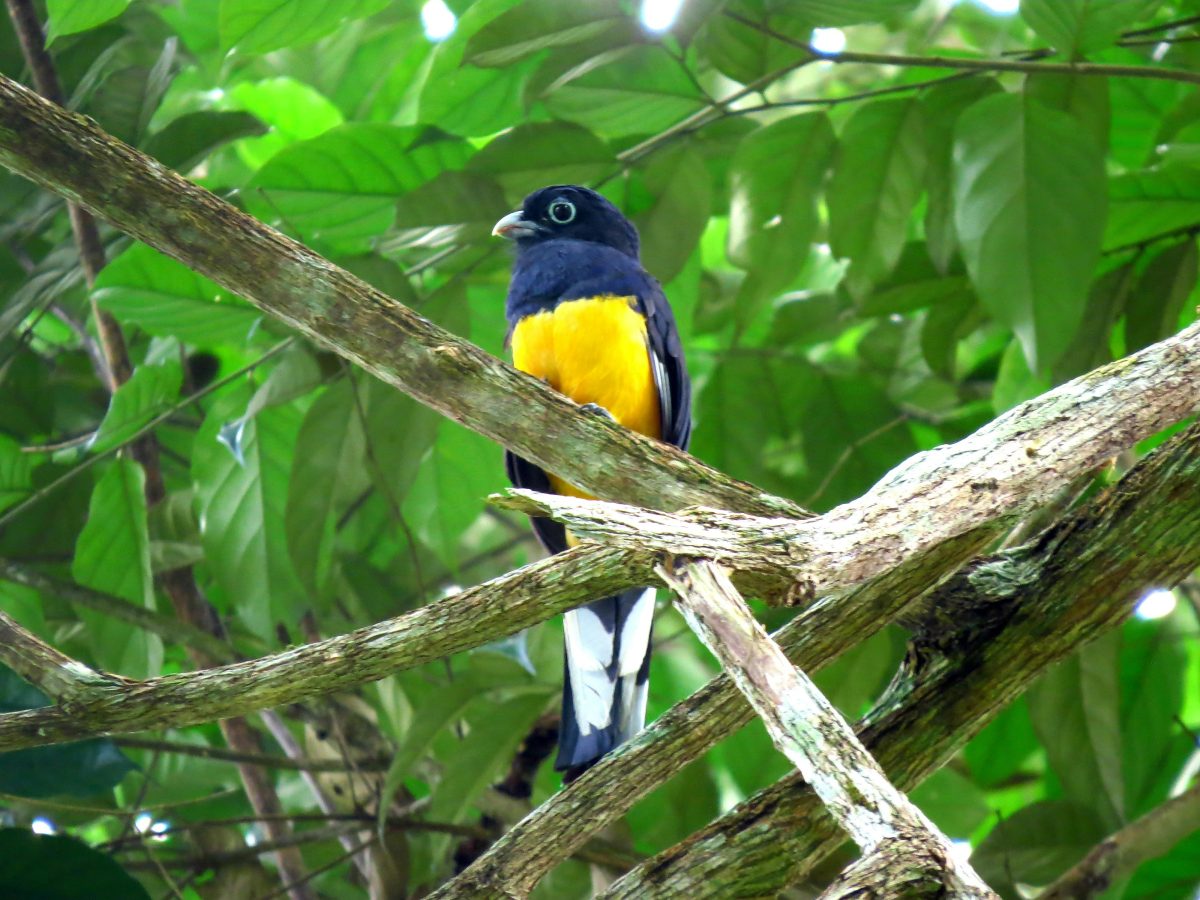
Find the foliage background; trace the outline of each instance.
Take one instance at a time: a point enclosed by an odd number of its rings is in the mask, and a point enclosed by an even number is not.
[[[598,185],[639,224],[647,267],[663,281],[680,323],[696,388],[694,453],[721,469],[821,511],[856,496],[912,453],[963,437],[1018,401],[1180,329],[1195,317],[1200,196],[1200,104],[1194,83],[1039,73],[972,74],[905,64],[802,63],[813,28],[841,28],[849,51],[1199,68],[1196,0],[1027,0],[1015,15],[964,2],[689,0],[669,33],[649,32],[628,1],[448,0],[457,25],[443,41],[429,39],[416,2],[279,0],[47,0],[51,47],[72,108],[499,356],[509,256],[487,233],[531,189],[557,181]],[[186,564],[251,655],[395,615],[538,557],[522,520],[484,507],[486,494],[505,485],[498,448],[389,390],[157,252],[105,231],[109,260],[94,295],[123,325],[137,371],[111,402],[93,367],[87,293],[62,204],[12,175],[0,176],[0,513],[92,460],[82,475],[1,525],[0,557],[166,612],[153,575]],[[1189,784],[1200,764],[1198,588],[1185,585],[1170,615],[1132,622],[1046,677],[914,796],[1002,894],[1049,882],[1103,836]],[[537,717],[555,706],[561,668],[557,622],[514,639],[372,685],[347,703],[393,760],[392,776],[324,777],[346,812],[374,810],[380,792],[419,801],[427,822],[477,825],[479,803]],[[251,814],[231,763],[102,743],[0,756],[0,821],[24,827],[38,817],[103,852],[0,832],[4,858],[54,859],[78,851],[92,897],[116,858],[158,897],[169,890],[148,854],[171,870],[201,842],[189,825]],[[759,726],[735,735],[631,811],[631,842],[639,855],[665,848],[787,770]],[[182,648],[48,593],[0,580],[0,607],[70,655],[138,679],[190,667]],[[717,668],[665,601],[657,619],[651,717],[711,678]],[[863,713],[891,676],[905,638],[893,628],[842,658],[817,680],[849,716]],[[1194,897],[1200,880],[1200,836],[1193,836],[1108,895],[1129,898]],[[167,412],[158,428],[169,498],[146,514],[137,465],[109,451]],[[410,887],[446,878],[456,837],[417,829],[403,832]],[[365,745],[292,723],[310,756],[351,757]],[[543,897],[587,896],[587,867],[570,861],[539,889]],[[298,773],[280,769],[274,778],[289,813],[317,811]],[[359,896],[344,860],[314,879],[325,897]],[[0,23],[0,71],[27,80],[8,21]],[[0,709],[26,708],[43,701],[4,672]],[[337,843],[304,844],[310,869],[337,861]],[[215,725],[155,737],[220,745]],[[252,822],[224,826],[233,846],[260,834]],[[211,872],[180,889],[187,896],[217,894]],[[558,788],[543,766],[533,801]],[[154,821],[167,834],[131,841]]]

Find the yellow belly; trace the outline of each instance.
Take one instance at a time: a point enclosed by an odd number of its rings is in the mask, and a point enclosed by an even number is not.
[[[604,408],[624,427],[657,438],[661,437],[659,402],[653,379],[644,318],[634,307],[634,297],[603,296],[560,303],[556,308],[522,319],[514,328],[511,340],[515,367],[545,381],[580,405],[592,403]],[[581,497],[590,496],[551,474],[551,483],[557,493]]]

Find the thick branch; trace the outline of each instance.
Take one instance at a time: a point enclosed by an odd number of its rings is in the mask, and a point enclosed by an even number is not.
[[[633,433],[601,417],[579,415],[577,407],[557,392],[449,333],[331,263],[110,136],[89,119],[64,112],[6,78],[0,77],[0,164],[85,207],[122,230],[173,257],[422,402],[601,496],[622,498],[648,506],[675,509],[697,504],[779,515],[804,515],[796,505],[716,472],[679,451]]]
[[[708,561],[697,561],[658,568],[659,573],[677,595],[679,608],[694,631],[719,660],[764,722],[777,748],[789,758],[814,788],[825,807],[861,849],[867,865],[891,872],[908,871],[921,887],[905,892],[904,897],[975,898],[996,897],[970,867],[955,860],[950,842],[916,806],[892,786],[840,714],[803,672],[793,667],[779,647],[767,635],[723,571]]]
[[[100,735],[199,724],[345,689],[466,650],[518,631],[597,597],[655,581],[650,562],[633,554],[600,548],[580,548],[523,568],[451,597],[370,627],[261,658],[198,671],[92,690],[58,707],[0,714],[0,751]]]
[[[876,709],[860,724],[859,735],[899,789],[909,790],[942,765],[995,714],[1024,691],[1037,676],[1087,642],[1121,623],[1148,589],[1175,584],[1192,570],[1200,553],[1200,425],[1193,425],[1134,467],[1116,486],[1026,546],[972,563],[935,592],[902,671]],[[801,777],[795,774],[758,793],[709,827],[644,864],[613,886],[607,898],[735,896],[740,886],[753,883],[756,894],[771,895],[802,876],[843,838]]]
[[[1133,872],[1141,863],[1166,853],[1183,838],[1200,830],[1200,784],[1153,809],[1108,837],[1040,895],[1038,900],[1091,900]]]
[[[41,690],[53,700],[59,701],[87,695],[96,689],[121,684],[118,680],[97,672],[65,655],[39,639],[6,614],[0,611],[0,660],[25,680]]]
[[[996,520],[1014,516],[1050,500],[1065,482],[1092,470],[1110,457],[1200,408],[1200,327],[1200,323],[1169,339],[1071,381],[1016,407],[958,443],[917,454],[892,471],[865,495],[812,520],[766,519],[701,510],[674,516],[621,505],[519,491],[503,505],[558,519],[579,536],[622,547],[652,548],[680,555],[714,559],[736,571],[761,573],[768,578],[784,572],[796,583],[789,596],[805,598],[859,584],[953,537]]]

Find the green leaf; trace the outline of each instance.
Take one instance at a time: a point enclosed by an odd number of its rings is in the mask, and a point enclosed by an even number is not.
[[[789,16],[776,14],[780,7],[768,5],[760,0],[734,0],[725,7],[748,22],[739,21],[728,15],[709,15],[699,33],[699,45],[702,55],[722,74],[739,83],[748,84],[800,61],[806,55],[804,50],[789,43],[772,38],[766,29],[807,42],[813,24],[803,19],[797,20]]]
[[[815,26],[823,27],[855,24],[896,18],[912,11],[918,4],[920,0],[790,0],[786,7],[790,14],[809,21]]]
[[[1197,246],[1195,238],[1189,238],[1159,254],[1149,263],[1132,292],[1126,311],[1125,350],[1130,353],[1175,333],[1183,307],[1197,282]]]
[[[439,421],[438,438],[404,501],[403,512],[419,537],[436,551],[444,564],[452,570],[456,568],[461,556],[458,549],[467,529],[483,511],[488,494],[504,483],[501,449],[482,437],[454,423]]]
[[[1176,616],[1154,621],[1129,620],[1121,629],[1120,672],[1120,711],[1123,748],[1122,758],[1128,816],[1132,818],[1144,814],[1166,799],[1195,746],[1194,737],[1178,725],[1187,716],[1184,710],[1185,686],[1188,681],[1188,643],[1192,640],[1191,627]]]
[[[955,218],[960,245],[975,287],[985,307],[1018,335],[1031,369],[1044,371],[1066,349],[1081,319],[1092,274],[1099,259],[1106,210],[1103,157],[1093,141],[1069,115],[1005,93],[982,100],[962,115],[955,130]]]
[[[573,44],[591,39],[608,31],[625,36],[622,26],[626,20],[619,5],[613,0],[594,0],[580,4],[565,4],[557,0],[528,0],[499,15],[475,33],[466,44],[463,60],[478,67],[505,66],[545,49]]]
[[[1014,882],[1045,886],[1076,862],[1108,832],[1104,824],[1089,807],[1064,800],[1049,800],[1035,803],[1020,810],[996,826],[975,850],[970,861],[977,872],[993,888],[1008,889],[1007,895],[1018,896]]]
[[[1111,112],[1108,80],[1104,78],[1043,73],[1033,73],[1026,78],[1024,92],[1027,97],[1040,103],[1045,107],[1058,110],[1072,116],[1095,141],[1102,153],[1108,148]]]
[[[433,792],[429,815],[441,821],[462,822],[469,808],[498,777],[510,762],[518,744],[549,703],[551,691],[547,686],[539,685],[508,700],[478,704],[482,709],[469,718],[470,728],[465,738],[446,762],[442,779]]]
[[[952,302],[961,297],[974,298],[970,283],[959,265],[946,272],[936,269],[925,246],[918,242],[911,242],[904,247],[893,272],[860,303],[860,312],[865,316],[881,316],[908,312]]]
[[[343,123],[342,113],[331,101],[311,86],[289,77],[277,77],[258,81],[244,81],[237,84],[226,94],[225,103],[228,107],[246,111],[269,126],[268,133],[259,137],[241,139],[235,145],[239,155],[252,169],[258,169],[283,148],[296,141],[311,139]]]
[[[298,232],[305,240],[319,242],[349,252],[365,250],[370,239],[388,230],[394,219],[396,198],[408,193],[443,172],[462,168],[473,151],[460,139],[448,139],[428,129],[369,123],[354,123],[337,127],[312,139],[290,145],[269,160],[251,181],[246,194],[248,210],[266,221]]]
[[[1123,313],[1133,284],[1133,264],[1129,263],[1112,270],[1096,280],[1090,291],[1081,326],[1077,331],[1071,344],[1053,366],[1053,382],[1061,383],[1099,367],[1112,359],[1109,336],[1113,326]]]
[[[0,792],[33,798],[56,796],[91,797],[109,790],[118,784],[135,766],[108,738],[83,741],[0,753]],[[8,668],[0,664],[0,712],[11,712],[48,706],[52,703],[45,694],[26,683]],[[0,867],[0,891],[4,885],[3,867]]]
[[[1031,719],[1052,768],[1062,785],[1066,798],[1082,806],[1091,808],[1099,820],[1114,828],[1124,820],[1125,802],[1121,747],[1119,673],[1118,661],[1119,634],[1109,634],[1086,646],[1077,654],[1050,670],[1027,694]]]
[[[485,238],[496,221],[508,207],[499,185],[485,177],[463,172],[444,172],[435,179],[404,196],[396,204],[396,229],[416,230],[409,234],[415,244],[422,244],[429,240],[431,227],[439,229],[437,233],[447,240],[456,239],[461,242]]]
[[[710,211],[711,186],[707,170],[698,152],[686,146],[678,150],[655,155],[644,172],[645,185],[654,197],[651,207],[637,214],[635,221],[641,235],[641,257],[645,269],[665,284],[677,276],[688,260],[708,222]]]
[[[508,198],[515,203],[532,191],[547,184],[583,184],[597,180],[616,166],[615,156],[606,144],[585,128],[566,122],[525,123],[501,134],[487,144],[471,158],[466,167],[468,172],[492,177],[502,185]]]
[[[1039,748],[1025,699],[1021,697],[1002,711],[981,731],[970,741],[964,750],[964,755],[974,783],[985,788],[995,788],[1021,771],[1025,763]]]
[[[1021,0],[1020,9],[1022,17],[1037,34],[1052,45],[1059,53],[1073,60],[1113,44],[1123,31],[1146,18],[1159,4],[1159,0]]]
[[[1200,882],[1200,832],[1196,832],[1178,843],[1169,853],[1146,862],[1139,868],[1129,884],[1124,898],[1145,898],[1149,900],[1193,900],[1195,885]]]
[[[142,885],[126,872],[108,855],[95,850],[78,840],[62,835],[39,835],[23,828],[2,828],[0,832],[0,857],[6,861],[0,869],[0,896],[33,900],[149,900],[149,895]]]
[[[24,500],[33,490],[32,474],[36,457],[22,452],[19,444],[4,434],[0,434],[0,512]]]
[[[77,540],[71,574],[80,584],[118,596],[151,610],[155,608],[143,471],[132,459],[122,458],[112,462],[93,490],[86,523]],[[91,611],[80,609],[78,614],[88,626],[88,635],[95,657],[102,667],[128,677],[143,679],[157,675],[162,663],[162,643],[159,637]]]
[[[89,447],[90,452],[99,453],[127,442],[144,426],[179,400],[183,372],[177,362],[164,365],[139,365],[129,380],[118,388],[111,398],[108,410]]]
[[[289,478],[301,413],[292,406],[269,406],[240,426],[241,461],[217,436],[222,429],[236,424],[235,409],[244,408],[245,398],[231,395],[211,409],[196,437],[192,463],[196,509],[202,528],[202,541],[209,566],[222,590],[237,605],[237,613],[252,631],[266,639],[273,639],[275,622],[294,622],[306,594],[292,566],[284,528]]]
[[[111,312],[122,324],[135,325],[154,336],[176,337],[184,343],[200,345],[228,343],[242,345],[261,317],[260,313],[214,283],[146,245],[135,243],[107,265],[96,279],[94,295],[100,305]]]
[[[245,55],[260,53],[284,47],[308,44],[333,31],[344,21],[371,15],[387,6],[387,0],[342,0],[333,4],[320,0],[221,0],[219,15],[219,30],[222,48],[235,49]]]
[[[926,163],[925,147],[922,132],[922,106],[914,99],[875,102],[857,108],[843,129],[828,193],[830,224],[830,246],[835,256],[851,260],[845,283],[852,296],[860,298],[895,266],[905,241],[909,215],[921,193]]]
[[[949,81],[923,91],[920,96],[924,119],[925,151],[927,159],[926,186],[928,196],[924,221],[927,250],[938,271],[947,271],[957,250],[957,238],[954,229],[953,188],[953,134],[956,123],[963,112],[981,99],[1001,91],[999,84],[990,77],[976,77],[963,80]]]
[[[267,128],[255,117],[245,112],[204,110],[184,114],[173,120],[149,137],[143,149],[145,153],[170,168],[186,173],[196,166],[210,152],[229,141],[243,137],[262,134]]]
[[[47,0],[46,9],[48,14],[47,45],[59,37],[91,29],[122,14],[132,0]]]
[[[944,834],[953,839],[966,839],[989,815],[990,811],[986,795],[975,783],[946,767],[934,773],[910,794],[910,798],[934,823]]]
[[[813,242],[818,224],[817,200],[835,147],[835,135],[824,112],[788,117],[756,130],[741,141],[735,153],[730,172],[730,219],[727,249],[729,261],[743,269],[755,272],[762,280],[765,294],[774,294],[788,285],[800,272],[808,245]]]
[[[318,397],[306,413],[297,438],[284,521],[291,558],[298,576],[314,597],[322,597],[326,591],[338,515],[366,488],[368,481],[362,420],[352,379],[346,377],[334,384]]]
[[[621,47],[603,57],[569,71],[550,86],[542,98],[547,108],[554,116],[583,125],[604,136],[619,137],[657,132],[679,121],[703,105],[704,98],[690,78],[662,47],[655,45]]]
[[[417,476],[422,461],[437,437],[441,416],[394,388],[374,378],[365,378],[359,388],[366,410],[365,435],[366,445],[377,466],[371,468],[371,476],[379,490],[399,504],[403,501]]]
[[[1124,174],[1109,179],[1109,197],[1111,210],[1104,240],[1105,250],[1137,243],[1162,234],[1195,225],[1200,219],[1200,169],[1176,164],[1149,170]]]
[[[798,292],[780,297],[775,307],[770,332],[765,344],[772,347],[805,346],[830,340],[838,335],[849,320],[851,313],[850,305],[839,294],[829,293],[813,294],[809,292]]]

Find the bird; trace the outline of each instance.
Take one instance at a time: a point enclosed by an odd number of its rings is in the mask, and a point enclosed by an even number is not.
[[[516,368],[543,380],[589,412],[609,417],[624,427],[687,450],[692,427],[690,382],[675,317],[659,282],[641,266],[638,230],[613,203],[596,191],[576,185],[550,185],[527,195],[520,209],[499,219],[491,233],[513,241],[516,251],[506,302],[507,338]],[[655,589],[635,588],[567,612],[564,617],[565,662],[559,747],[555,766],[569,783],[644,727]],[[585,498],[591,495],[507,450],[505,469],[515,487]],[[548,553],[560,553],[577,542],[564,526],[545,518],[532,518],[535,534]]]

